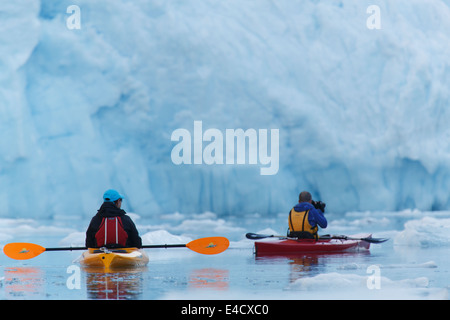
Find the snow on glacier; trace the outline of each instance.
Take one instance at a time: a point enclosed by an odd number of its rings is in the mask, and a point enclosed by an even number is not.
[[[229,0],[225,1],[107,1],[71,0],[55,1],[20,0],[1,5],[0,60],[0,108],[2,135],[0,146],[0,217],[91,216],[100,204],[102,191],[113,186],[126,195],[125,208],[144,217],[165,213],[211,211],[220,214],[263,213],[284,212],[295,203],[299,190],[310,190],[314,197],[326,202],[329,212],[368,210],[393,211],[403,209],[437,210],[449,208],[449,127],[450,11],[448,3],[436,0],[362,1]],[[194,121],[202,121],[204,129],[280,129],[280,168],[275,176],[261,176],[256,165],[176,165],[171,162],[172,132],[179,128],[193,129]],[[81,30],[69,30],[66,25],[69,5],[79,5],[81,14]],[[369,30],[366,25],[369,5],[380,6],[381,29]]]

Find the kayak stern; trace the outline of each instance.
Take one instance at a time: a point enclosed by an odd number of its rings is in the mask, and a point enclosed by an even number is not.
[[[142,267],[146,265],[149,261],[147,254],[143,251],[136,248],[107,249],[106,249],[90,248],[82,254],[80,262],[83,266],[92,267],[101,267],[106,269],[115,268]]]

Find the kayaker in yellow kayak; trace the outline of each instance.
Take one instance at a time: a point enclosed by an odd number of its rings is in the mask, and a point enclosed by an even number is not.
[[[288,237],[292,237],[304,239],[318,239],[318,227],[325,228],[327,227],[327,221],[324,215],[324,212],[326,204],[320,201],[313,201],[310,192],[304,191],[299,194],[299,203],[292,208],[289,214],[289,228]]]
[[[91,248],[107,247],[108,248],[142,247],[142,241],[135,225],[131,218],[127,216],[125,211],[121,208],[123,196],[115,190],[109,189],[104,193],[103,198],[104,201],[97,213],[91,220],[90,224],[86,232],[86,238],[85,243],[86,247]]]

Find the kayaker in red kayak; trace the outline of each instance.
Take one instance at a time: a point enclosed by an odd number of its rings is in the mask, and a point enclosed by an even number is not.
[[[103,196],[104,202],[96,214],[92,219],[86,233],[86,239],[85,243],[86,247],[93,248],[106,247],[110,248],[125,247],[142,247],[142,241],[135,225],[132,220],[121,207],[123,196],[119,194],[116,190],[110,189],[105,192]]]
[[[289,228],[288,237],[292,237],[304,239],[318,239],[318,227],[325,228],[327,227],[327,221],[324,215],[325,203],[318,201],[313,201],[310,192],[304,191],[299,194],[299,203],[289,212]]]

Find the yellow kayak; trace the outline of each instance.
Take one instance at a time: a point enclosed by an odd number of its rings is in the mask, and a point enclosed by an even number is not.
[[[149,259],[146,253],[142,250],[135,248],[106,249],[105,248],[90,248],[83,253],[80,259],[80,264],[87,267],[117,268],[141,267],[147,265]]]

